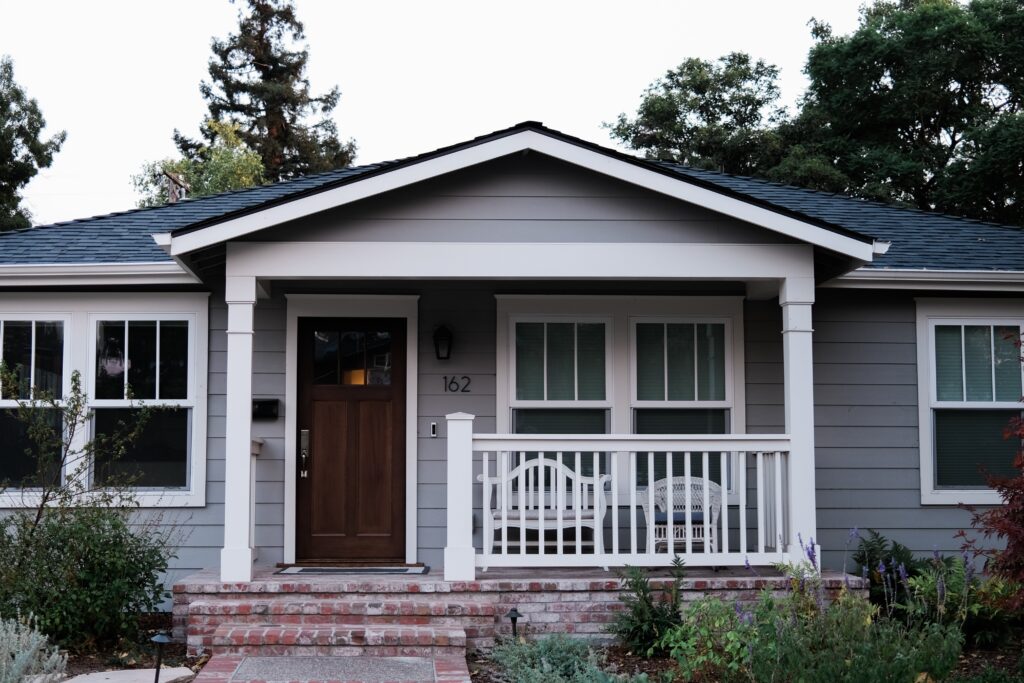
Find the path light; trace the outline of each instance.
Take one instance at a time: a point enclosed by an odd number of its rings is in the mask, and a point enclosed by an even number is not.
[[[154,683],[159,683],[163,648],[165,644],[172,642],[172,640],[166,633],[161,631],[152,637],[151,640],[156,646],[156,658]]]
[[[513,638],[517,640],[517,620],[523,616],[518,610],[515,606],[505,615],[511,620]]]

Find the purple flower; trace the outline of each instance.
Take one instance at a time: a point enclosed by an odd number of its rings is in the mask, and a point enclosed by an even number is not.
[[[944,603],[946,591],[945,580],[940,576],[937,582],[937,599],[940,604]]]
[[[880,574],[884,576],[887,572],[887,568],[884,562],[884,560],[880,560],[878,565],[877,570]]]
[[[934,562],[938,564],[942,562],[942,558],[937,548],[933,546],[933,558]]]
[[[900,580],[905,586],[908,581],[908,573],[904,564],[900,563],[897,568]]]
[[[848,541],[852,541],[859,537],[859,529],[855,525],[850,531],[848,537]]]
[[[817,560],[814,541],[813,537],[809,539],[809,544],[806,549],[805,552],[811,564],[814,568],[817,568]]]
[[[867,581],[869,574],[869,570],[867,566],[868,565],[862,565],[862,578]]]

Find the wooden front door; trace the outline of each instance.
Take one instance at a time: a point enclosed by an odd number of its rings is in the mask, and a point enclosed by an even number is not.
[[[363,318],[300,318],[298,328],[298,394],[296,554],[299,562],[402,562],[405,558],[405,479],[406,321],[402,319]]]

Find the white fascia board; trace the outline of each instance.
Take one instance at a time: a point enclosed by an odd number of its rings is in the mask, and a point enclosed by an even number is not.
[[[654,171],[535,131],[527,130],[358,180],[345,185],[229,220],[171,238],[170,255],[181,255],[210,245],[235,239],[262,229],[323,211],[525,150],[532,150],[593,171],[690,203],[865,262],[870,262],[877,248],[873,245],[693,184],[683,179]]]
[[[821,287],[852,289],[899,289],[961,291],[1019,292],[1024,291],[1024,271],[940,270],[916,269],[867,269],[861,268],[824,283]]]
[[[113,285],[182,284],[195,284],[201,281],[176,262],[136,262],[132,263],[115,263],[0,265],[0,287],[44,286]]]
[[[542,243],[298,242],[233,242],[227,246],[226,276],[280,279],[363,279],[367,278],[426,279],[585,279],[734,280],[800,278],[813,278],[813,248],[807,244],[759,245],[653,243]]]

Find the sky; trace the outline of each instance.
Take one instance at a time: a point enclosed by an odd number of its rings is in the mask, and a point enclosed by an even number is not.
[[[436,0],[295,0],[299,19],[304,23],[310,52],[308,75],[314,94],[338,85],[343,94],[334,114],[342,137],[356,139],[358,164],[409,156],[531,120],[602,145],[615,146],[602,125],[622,112],[634,113],[646,86],[690,56],[711,59],[739,50],[779,66],[783,101],[792,108],[807,84],[802,69],[812,41],[807,23],[812,17],[830,23],[838,34],[854,30],[862,0],[619,0],[518,0],[511,2]],[[36,225],[129,209],[139,200],[130,181],[145,162],[174,156],[173,129],[195,136],[207,110],[197,87],[207,75],[210,41],[236,29],[239,4],[219,0],[0,0],[0,53],[13,57],[15,80],[39,103],[50,131],[67,130],[67,141],[51,167],[41,171],[22,192]]]

